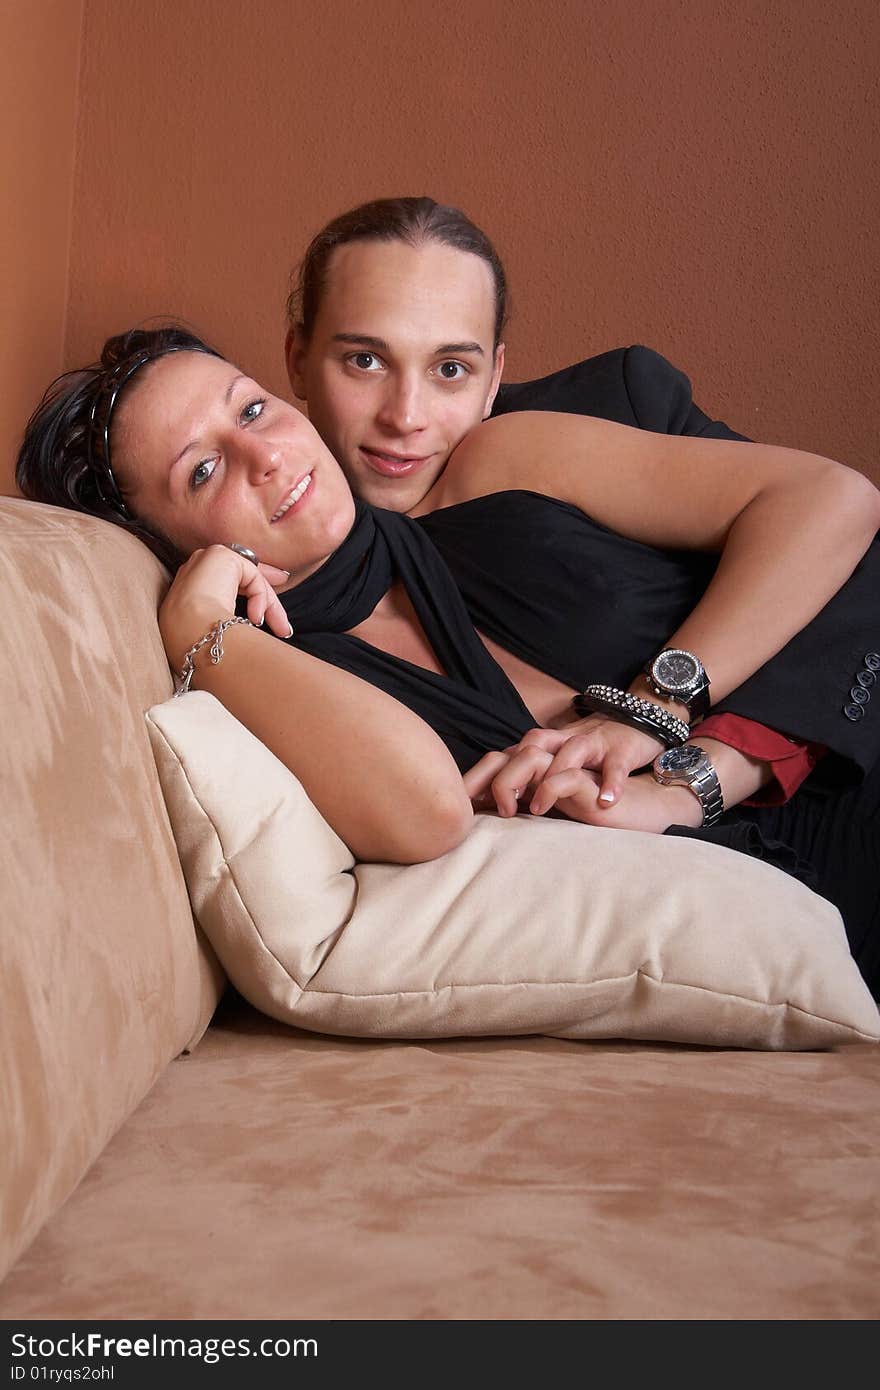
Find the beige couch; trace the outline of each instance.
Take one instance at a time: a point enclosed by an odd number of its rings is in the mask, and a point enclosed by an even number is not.
[[[339,977],[320,992],[338,1012],[316,1012],[314,988],[291,1000],[269,971],[256,970],[259,1012],[227,985],[217,956],[195,925],[186,883],[143,713],[169,699],[171,684],[154,616],[167,577],[141,546],[105,525],[9,499],[0,500],[0,563],[6,599],[0,642],[3,723],[2,1008],[0,1019],[0,1316],[6,1319],[93,1318],[513,1319],[875,1318],[880,1310],[880,1056],[870,1011],[839,960],[840,990],[800,965],[799,994],[748,1001],[758,1037],[744,1048],[636,1039],[644,1017],[664,1039],[691,999],[703,998],[687,1036],[716,1013],[722,986],[671,975],[671,936],[656,967],[633,971],[633,986],[578,977],[575,1009],[529,1033],[536,995],[529,975],[525,1011],[510,1013],[524,979],[468,984],[493,994],[487,1036],[459,1036],[450,1009],[414,1019],[405,1038],[331,1036],[348,1028],[381,1034],[381,1018]],[[229,944],[229,912],[218,927],[182,852],[199,916],[239,983],[252,990],[246,961]],[[466,853],[495,862],[497,829],[482,825]],[[724,1005],[736,1040],[743,998],[727,989]],[[354,874],[359,903],[374,891],[375,871]],[[419,872],[463,873],[460,859]]]

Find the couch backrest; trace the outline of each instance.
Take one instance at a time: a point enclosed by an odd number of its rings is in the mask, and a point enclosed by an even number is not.
[[[152,756],[143,712],[173,690],[155,618],[168,575],[144,546],[108,523],[16,499],[0,498],[0,566],[4,599],[0,630],[0,1079],[0,1276],[64,1199],[171,1060],[198,1040],[216,1005],[224,980],[208,947],[198,939]]]

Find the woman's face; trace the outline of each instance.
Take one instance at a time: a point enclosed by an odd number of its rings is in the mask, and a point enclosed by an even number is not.
[[[419,248],[395,241],[355,241],[336,248],[330,260],[323,296],[309,344],[291,336],[288,341],[288,370],[295,394],[308,402],[309,417],[340,462],[354,491],[376,506],[409,512],[426,496],[464,435],[490,413],[503,368],[503,346],[494,352],[495,299],[492,271],[480,257],[430,240]]]
[[[184,555],[214,543],[246,545],[261,559],[290,571],[296,582],[320,566],[348,534],[354,519],[354,500],[341,470],[309,421],[294,407],[266,392],[229,362],[202,352],[174,352],[141,369],[120,401],[113,420],[112,463],[126,503],[137,517],[168,537]]]

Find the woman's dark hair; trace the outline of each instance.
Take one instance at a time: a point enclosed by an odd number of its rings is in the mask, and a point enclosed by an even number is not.
[[[51,383],[27,424],[16,464],[16,483],[25,498],[78,511],[110,521],[140,538],[170,569],[176,569],[183,559],[168,538],[148,527],[131,514],[122,497],[111,466],[110,451],[113,412],[122,394],[142,366],[178,350],[221,355],[185,327],[171,323],[150,329],[136,328],[106,340],[98,363],[62,374]]]
[[[300,330],[307,343],[310,339],[326,285],[328,265],[333,252],[339,246],[358,240],[403,241],[415,247],[434,241],[477,256],[488,265],[493,277],[495,300],[494,349],[500,344],[507,317],[507,283],[503,264],[489,237],[458,208],[439,204],[427,197],[404,197],[374,200],[342,214],[331,221],[313,238],[298,268],[287,306],[289,328]]]

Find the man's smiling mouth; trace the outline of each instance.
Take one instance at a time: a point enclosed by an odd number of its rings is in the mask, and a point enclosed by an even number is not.
[[[374,449],[367,446],[361,446],[361,452],[372,469],[386,476],[400,476],[413,472],[432,458],[431,454],[417,456],[396,454]]]

